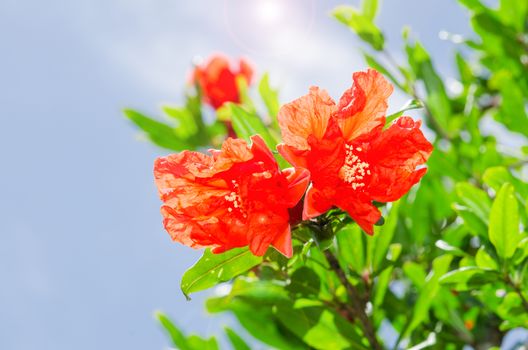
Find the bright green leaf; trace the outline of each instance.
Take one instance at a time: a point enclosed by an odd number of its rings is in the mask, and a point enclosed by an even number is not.
[[[393,121],[403,115],[406,111],[423,108],[423,104],[418,100],[409,100],[405,105],[401,107],[399,111],[387,116],[386,119],[386,126],[389,126],[392,122]]]
[[[187,144],[183,140],[179,138],[174,128],[168,125],[146,116],[136,111],[127,108],[124,112],[126,117],[142,130],[143,130],[148,137],[154,144],[167,149],[180,151],[187,148]]]
[[[497,194],[492,206],[489,221],[489,238],[491,242],[495,247],[498,255],[502,258],[507,259],[512,257],[514,253],[521,236],[519,233],[519,219],[518,204],[514,194],[514,188],[510,183],[505,183]]]
[[[166,331],[169,335],[171,339],[173,345],[177,348],[183,350],[194,350],[188,342],[185,336],[180,330],[179,328],[175,326],[173,322],[164,314],[159,311],[155,313],[155,316]]]
[[[182,278],[181,285],[181,289],[186,296],[191,293],[203,290],[229,280],[257,265],[262,261],[262,257],[254,256],[248,248],[236,248],[220,254],[214,254],[208,249],[205,250],[203,255],[198,262],[185,272]]]
[[[339,21],[347,26],[352,30],[364,41],[372,46],[375,50],[380,51],[384,48],[384,39],[383,34],[368,16],[360,13],[353,6],[342,5],[337,7],[332,11],[332,15]]]
[[[477,266],[483,269],[489,269],[496,270],[498,269],[498,265],[496,261],[487,253],[485,247],[481,246],[477,252],[475,259]]]
[[[232,345],[234,350],[251,350],[251,349],[243,339],[234,331],[230,328],[226,326],[225,331]]]
[[[338,248],[338,257],[341,259],[358,274],[362,273],[365,266],[364,240],[363,238],[364,234],[356,224],[349,224],[339,231],[336,236]]]
[[[278,90],[272,88],[269,84],[269,76],[266,72],[262,77],[258,87],[260,95],[267,109],[269,116],[271,119],[274,126],[278,129],[278,122],[277,118],[279,110],[280,104],[278,96]]]

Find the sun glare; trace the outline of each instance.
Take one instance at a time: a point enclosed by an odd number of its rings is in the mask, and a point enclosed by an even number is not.
[[[256,11],[257,18],[263,22],[267,22],[267,23],[279,21],[282,16],[284,12],[284,8],[283,7],[280,0],[261,0],[257,2],[255,9]]]

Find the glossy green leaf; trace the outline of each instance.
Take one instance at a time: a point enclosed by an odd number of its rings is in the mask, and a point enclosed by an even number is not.
[[[449,284],[466,283],[477,274],[485,274],[487,270],[477,267],[463,267],[457,270],[451,271],[443,276],[442,276],[440,280],[442,284]]]
[[[514,194],[514,189],[512,185],[507,183],[502,186],[493,203],[490,214],[489,223],[489,238],[492,244],[494,245],[498,255],[503,259],[507,259],[512,257],[514,253],[521,236],[519,232],[519,219],[518,204]]]
[[[220,254],[214,254],[208,249],[205,250],[203,255],[198,262],[185,272],[182,278],[181,285],[182,292],[187,296],[191,293],[207,289],[222,282],[228,281],[262,262],[262,257],[254,256],[247,247],[243,247],[230,250]]]

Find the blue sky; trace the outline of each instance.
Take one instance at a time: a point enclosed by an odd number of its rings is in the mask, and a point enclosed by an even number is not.
[[[2,160],[0,185],[0,349],[162,349],[168,342],[152,318],[153,310],[162,309],[174,318],[184,329],[206,335],[215,334],[228,319],[206,316],[202,303],[208,293],[198,293],[190,303],[179,292],[180,275],[199,257],[199,252],[172,243],[161,225],[158,200],[152,177],[153,159],[168,152],[138,140],[138,132],[122,117],[121,108],[132,107],[157,115],[160,103],[181,101],[182,89],[193,57],[221,51],[233,56],[246,55],[254,62],[259,73],[270,70],[272,81],[281,87],[283,103],[304,94],[310,85],[325,86],[335,98],[350,84],[352,71],[365,69],[357,42],[352,33],[328,17],[332,6],[348,1],[283,0],[282,11],[268,13],[262,2],[270,0],[197,0],[193,1],[147,0],[105,0],[49,1],[3,0],[0,4],[0,90],[1,122],[0,153]],[[453,44],[438,39],[438,32],[443,29],[456,33],[468,33],[466,12],[454,1],[402,0],[385,2],[378,22],[387,34],[390,49],[399,53],[401,27],[408,24],[437,59],[438,66],[447,78],[452,75]],[[405,101],[405,97],[395,94],[390,108],[396,111]]]

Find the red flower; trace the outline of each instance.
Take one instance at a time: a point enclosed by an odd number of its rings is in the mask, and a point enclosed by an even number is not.
[[[373,234],[373,226],[380,218],[381,214],[371,201],[386,202],[395,201],[405,194],[426,172],[425,168],[416,169],[425,163],[433,148],[420,131],[420,122],[407,117],[401,117],[384,131],[387,100],[394,89],[377,71],[371,69],[366,72],[358,72],[353,75],[353,86],[345,92],[337,105],[325,91],[313,86],[308,94],[282,107],[278,117],[284,143],[278,146],[280,153],[294,166],[303,167],[309,170],[312,183],[305,197],[303,218],[307,219],[315,217],[336,206],[347,212],[368,234]]]
[[[243,76],[249,86],[253,75],[253,70],[250,64],[241,58],[236,69],[231,69],[229,61],[226,57],[219,55],[215,55],[210,58],[206,64],[196,67],[193,75],[193,79],[201,88],[203,95],[204,101],[216,109],[220,107],[226,102],[240,103],[240,98],[238,88],[236,82],[237,76]]]
[[[309,181],[309,174],[305,169],[291,168],[281,171],[273,155],[260,136],[253,136],[250,148],[244,140],[228,138],[224,143],[221,150],[210,150],[211,155],[187,151],[156,159],[154,169],[155,179],[163,205],[161,209],[165,228],[174,240],[194,248],[211,247],[215,254],[237,247],[248,246],[255,255],[262,256],[270,244],[287,257],[291,257],[292,251],[288,209],[294,207],[303,196]]]

